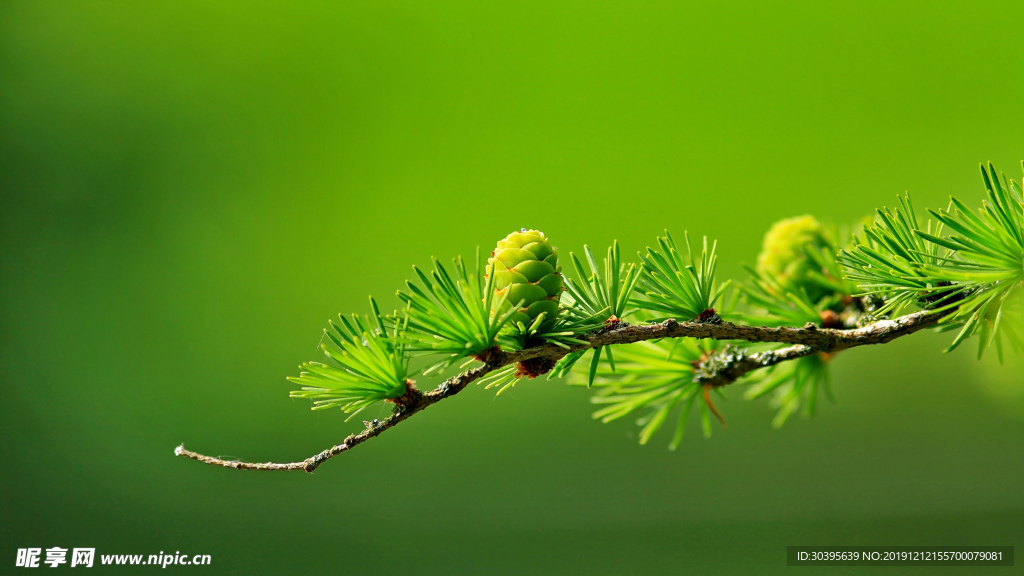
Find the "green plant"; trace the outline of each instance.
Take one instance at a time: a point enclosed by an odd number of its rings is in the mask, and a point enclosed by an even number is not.
[[[955,348],[972,335],[979,335],[978,356],[994,344],[1001,358],[1005,342],[1016,350],[1023,348],[1021,337],[1022,326],[1017,322],[1021,291],[1024,281],[1024,210],[1019,183],[999,177],[990,163],[981,170],[987,194],[980,209],[974,211],[954,197],[946,210],[930,211],[939,223],[933,228],[930,223],[922,231],[908,198],[892,213],[880,211],[881,223],[866,231],[865,238],[843,254],[842,261],[851,277],[859,283],[865,294],[876,294],[890,302],[881,309],[900,310],[912,303],[926,308],[945,312],[941,321],[944,328],[959,330],[949,349]],[[947,235],[942,234],[945,229],[953,231]]]
[[[634,264],[622,264],[618,242],[616,240],[610,248],[600,268],[591,250],[585,245],[584,250],[590,270],[586,271],[575,254],[570,254],[577,276],[577,280],[567,279],[565,283],[568,294],[564,295],[568,307],[579,311],[604,326],[615,326],[627,313],[630,298],[640,277]],[[566,376],[583,356],[592,351],[592,355],[587,383],[592,386],[603,348],[608,363],[614,372],[615,366],[612,347],[597,347],[570,352],[561,359],[550,373],[549,378]]]
[[[714,308],[728,286],[728,282],[716,287],[715,274],[717,259],[715,254],[716,242],[708,249],[707,237],[703,237],[703,245],[699,260],[694,258],[688,235],[684,233],[686,256],[680,254],[671,235],[666,231],[665,236],[658,238],[658,248],[647,248],[647,255],[639,254],[641,269],[640,281],[643,288],[644,297],[633,300],[637,308],[653,313],[656,317],[706,321],[718,320],[718,316]]]
[[[405,324],[409,351],[416,354],[440,359],[424,368],[423,373],[429,376],[440,372],[466,357],[477,356],[496,346],[499,334],[518,311],[507,304],[507,294],[494,289],[493,265],[489,266],[487,274],[481,275],[478,266],[475,273],[469,273],[462,258],[454,259],[454,277],[434,258],[434,270],[428,275],[415,266],[414,271],[422,284],[422,288],[413,282],[407,282],[407,292],[399,291],[397,296],[406,304],[405,315],[393,317],[393,324]],[[502,311],[492,314],[492,309]],[[475,262],[481,262],[478,254]]]
[[[694,404],[698,404],[702,428],[705,436],[711,436],[710,413],[724,421],[710,398],[711,391],[721,394],[721,389],[702,384],[695,378],[702,363],[719,349],[718,341],[702,341],[691,338],[680,338],[673,341],[664,340],[640,342],[620,350],[620,361],[617,369],[601,371],[596,380],[597,391],[591,402],[604,406],[593,413],[593,417],[607,423],[645,409],[648,413],[637,421],[641,427],[639,442],[644,445],[667,422],[671,414],[679,407],[670,448],[675,451],[682,439],[687,421]],[[577,380],[580,375],[575,373],[573,380]]]
[[[330,328],[324,331],[328,341],[321,344],[321,348],[334,365],[311,361],[303,364],[299,376],[287,379],[301,386],[300,390],[291,392],[291,397],[313,399],[313,410],[339,407],[343,411],[352,415],[379,401],[397,399],[406,394],[408,386],[408,365],[407,350],[403,341],[407,320],[401,321],[389,332],[375,301],[371,298],[372,315],[368,317],[352,315],[351,319],[339,315],[339,323],[329,322]]]
[[[781,288],[787,291],[804,290],[812,300],[816,300],[828,292],[828,286],[822,286],[812,275],[819,270],[812,255],[821,250],[832,251],[834,246],[830,232],[813,216],[806,215],[798,217],[785,219],[775,223],[765,235],[761,252],[758,256],[756,270],[759,275],[773,278]]]
[[[371,298],[372,315],[331,322],[323,349],[330,363],[308,362],[292,381],[302,386],[292,397],[313,399],[313,409],[336,407],[353,414],[380,400],[395,404],[395,412],[323,452],[299,462],[254,464],[201,455],[179,446],[175,453],[212,464],[242,469],[312,471],[324,461],[384,432],[430,405],[457,394],[473,381],[504,392],[526,377],[567,376],[572,383],[593,388],[594,418],[608,422],[639,414],[640,442],[646,444],[667,422],[674,421],[670,448],[678,447],[695,404],[706,436],[712,431],[712,415],[725,422],[713,399],[735,382],[745,386],[747,399],[769,395],[778,411],[773,425],[780,426],[794,413],[813,414],[822,393],[831,399],[829,369],[837,354],[849,348],[883,343],[929,328],[956,331],[950,349],[977,335],[980,350],[1024,352],[1024,207],[1020,185],[983,166],[986,197],[976,212],[954,198],[947,210],[930,211],[935,220],[921,223],[908,196],[900,197],[896,208],[884,209],[858,233],[844,235],[806,215],[772,225],[748,282],[739,286],[746,307],[719,306],[730,282],[717,283],[715,245],[705,238],[697,258],[685,233],[685,254],[667,233],[634,264],[622,262],[618,244],[613,242],[601,264],[585,246],[586,266],[571,253],[575,277],[563,278],[556,250],[541,231],[523,229],[500,240],[485,269],[471,271],[459,257],[452,274],[436,260],[430,274],[414,268],[417,280],[398,293],[404,308],[385,318]],[[419,392],[411,376],[445,374],[463,360],[462,372],[452,374],[432,391]],[[578,362],[590,352],[590,362]]]
[[[878,220],[864,228],[863,236],[842,252],[838,258],[847,271],[847,276],[859,285],[863,293],[885,297],[885,302],[878,310],[879,314],[898,313],[911,306],[918,305],[934,307],[956,298],[961,290],[948,288],[952,283],[932,276],[928,269],[937,265],[951,252],[927,238],[938,238],[942,231],[942,225],[928,221],[923,231],[909,196],[898,197],[899,205],[894,209],[877,210]]]

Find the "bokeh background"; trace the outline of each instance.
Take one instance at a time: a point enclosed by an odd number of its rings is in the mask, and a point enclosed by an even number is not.
[[[640,448],[632,422],[594,423],[586,391],[547,381],[530,381],[499,397],[474,387],[310,474],[239,473],[173,457],[174,446],[251,460],[296,460],[325,448],[361,426],[337,412],[310,412],[308,402],[288,399],[288,376],[313,355],[326,319],[339,312],[366,311],[369,292],[390,306],[411,265],[483,249],[514,228],[540,227],[564,253],[617,240],[630,255],[667,228],[719,238],[722,275],[742,279],[767,227],[778,218],[810,212],[831,223],[853,223],[908,189],[919,206],[944,207],[950,193],[977,204],[983,191],[976,163],[989,160],[1019,180],[1024,87],[1021,2],[650,2],[407,2],[7,2],[0,3],[0,356],[0,573],[13,569],[16,547],[96,547],[99,553],[209,553],[208,573],[491,574],[784,573],[787,544],[987,544],[1024,546],[1024,362],[975,361],[973,348],[942,355],[947,336],[923,334],[882,347],[845,352],[834,364],[837,403],[773,431],[769,406],[728,390],[729,428],[704,441],[694,425],[677,453],[666,450],[668,432]]]

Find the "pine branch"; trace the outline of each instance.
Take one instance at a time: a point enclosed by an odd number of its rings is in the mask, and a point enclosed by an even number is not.
[[[380,434],[435,403],[459,393],[469,384],[500,368],[531,359],[546,359],[557,361],[569,353],[605,346],[665,338],[688,338],[793,344],[785,348],[750,354],[738,354],[716,361],[707,360],[701,365],[700,384],[716,387],[724,386],[755,370],[817,353],[833,353],[864,345],[883,344],[937,324],[943,316],[949,314],[947,310],[943,312],[923,311],[888,320],[881,320],[854,330],[823,329],[809,323],[804,328],[751,326],[723,323],[715,324],[678,321],[671,319],[656,324],[634,325],[616,324],[599,333],[579,337],[586,343],[565,347],[548,344],[511,352],[493,349],[484,355],[484,364],[448,379],[431,392],[422,393],[410,384],[405,395],[391,401],[396,404],[395,412],[383,420],[368,422],[364,431],[349,436],[342,442],[302,461],[287,463],[250,463],[203,455],[178,446],[174,455],[190,458],[207,464],[242,470],[298,470],[312,472],[324,462]]]

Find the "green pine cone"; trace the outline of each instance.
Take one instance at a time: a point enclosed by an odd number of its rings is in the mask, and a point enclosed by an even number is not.
[[[494,264],[494,287],[497,298],[507,294],[507,298],[499,309],[492,309],[492,314],[503,314],[521,301],[518,312],[512,315],[511,322],[530,327],[541,313],[545,313],[545,317],[538,328],[538,332],[545,332],[553,326],[559,311],[559,301],[563,284],[556,250],[541,231],[522,229],[499,241],[487,264]]]
[[[826,229],[812,216],[806,215],[778,221],[771,227],[764,237],[762,249],[757,261],[757,271],[763,275],[773,278],[785,289],[792,290],[805,289],[812,301],[817,302],[828,294],[828,290],[821,286],[810,281],[808,275],[813,269],[814,265],[807,257],[805,250],[808,244],[817,248],[831,246]]]

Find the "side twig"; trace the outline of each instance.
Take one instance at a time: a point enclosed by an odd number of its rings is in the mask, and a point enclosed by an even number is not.
[[[711,324],[669,320],[659,323],[643,325],[624,325],[581,338],[587,342],[567,348],[549,344],[512,352],[496,352],[489,355],[486,363],[448,379],[431,392],[409,394],[388,418],[368,423],[363,431],[348,436],[340,443],[302,461],[286,463],[251,463],[208,456],[188,450],[181,445],[175,449],[175,454],[208,464],[241,470],[300,470],[311,473],[324,462],[380,434],[435,403],[459,393],[470,383],[499,368],[527,360],[541,358],[555,361],[572,352],[596,347],[664,338],[688,337],[702,339],[737,340],[755,343],[783,343],[792,345],[784,348],[749,354],[737,354],[715,367],[714,371],[699,378],[703,385],[724,386],[755,370],[816,353],[833,353],[850,348],[866,345],[881,344],[935,325],[944,314],[933,312],[918,312],[890,320],[881,320],[861,328],[850,330],[822,329],[810,324],[802,328],[782,327],[775,328],[739,325],[729,323]]]

